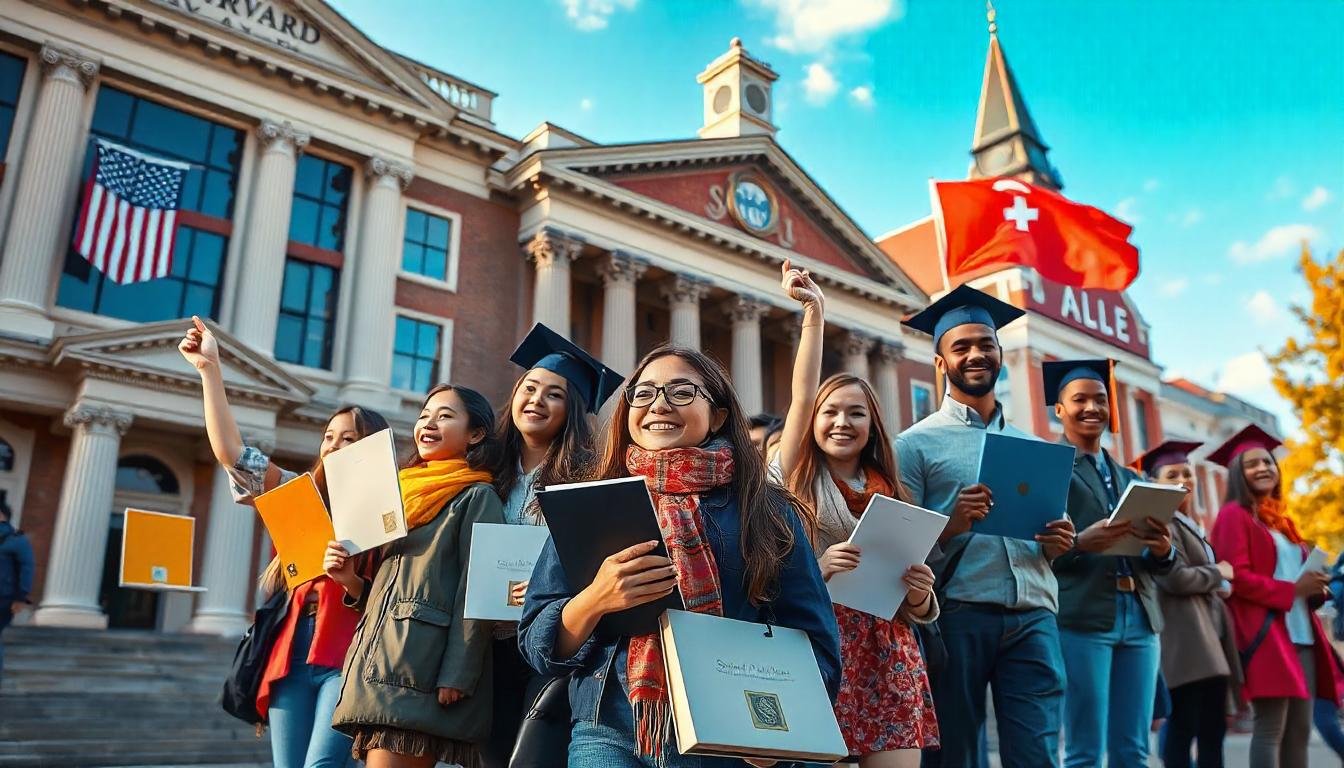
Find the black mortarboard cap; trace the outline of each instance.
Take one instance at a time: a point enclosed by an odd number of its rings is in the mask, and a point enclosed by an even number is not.
[[[541,368],[555,373],[566,379],[583,398],[586,411],[594,414],[620,387],[625,378],[604,365],[577,345],[542,324],[537,323],[519,345],[510,358],[512,362],[526,369]]]
[[[967,285],[961,285],[913,316],[902,322],[905,326],[933,336],[935,349],[942,335],[952,328],[971,323],[987,325],[996,331],[1024,315],[1025,311]]]
[[[1054,406],[1058,401],[1063,388],[1072,382],[1081,379],[1089,379],[1101,382],[1106,389],[1110,411],[1110,429],[1114,432],[1119,429],[1118,406],[1113,359],[1098,359],[1051,361],[1042,363],[1043,392],[1046,406]]]

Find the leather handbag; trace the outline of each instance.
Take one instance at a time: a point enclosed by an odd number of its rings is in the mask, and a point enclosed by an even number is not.
[[[568,689],[571,675],[548,678],[531,705],[521,725],[509,763],[509,768],[562,768],[566,765],[571,733],[571,712]]]

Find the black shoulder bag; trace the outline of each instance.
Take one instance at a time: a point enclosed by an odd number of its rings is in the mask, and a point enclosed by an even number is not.
[[[1257,651],[1267,637],[1275,619],[1279,615],[1277,611],[1269,610],[1259,630],[1245,649],[1239,649],[1239,655],[1243,673],[1247,670],[1250,662]]]
[[[568,751],[571,735],[571,711],[568,689],[572,674],[547,679],[528,710],[520,727],[509,763],[509,768],[553,768],[563,764]]]
[[[282,589],[267,599],[261,608],[257,609],[254,622],[244,635],[238,646],[230,670],[224,683],[221,705],[228,714],[247,723],[260,726],[267,722],[267,718],[257,712],[256,700],[264,673],[281,627],[287,615],[290,601],[290,592]]]
[[[948,654],[937,621],[926,624],[913,624],[924,655],[928,674],[932,676],[945,667],[948,660]],[[947,588],[968,546],[969,541],[950,557],[933,593],[941,610]]]

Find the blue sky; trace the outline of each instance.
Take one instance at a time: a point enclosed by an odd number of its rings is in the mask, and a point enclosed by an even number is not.
[[[1307,298],[1293,265],[1304,236],[1322,253],[1344,248],[1344,60],[1337,35],[1344,26],[1344,3],[1337,0],[1201,0],[1084,2],[1003,0],[997,3],[1000,39],[1070,198],[1098,206],[1134,224],[1143,270],[1130,293],[1153,329],[1154,358],[1169,370],[1283,410],[1267,386],[1267,369],[1257,349],[1275,347],[1296,327],[1287,305]],[[983,4],[969,0],[505,0],[482,1],[336,0],[334,5],[375,41],[498,92],[494,115],[500,130],[519,137],[545,119],[603,143],[693,137],[701,119],[701,93],[694,77],[736,37],[780,74],[775,93],[779,141],[873,237],[929,214],[927,178],[964,178],[988,39]]]

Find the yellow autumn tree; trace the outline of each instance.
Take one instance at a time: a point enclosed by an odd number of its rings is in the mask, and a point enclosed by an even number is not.
[[[1301,422],[1301,433],[1288,441],[1282,469],[1289,508],[1301,525],[1304,535],[1337,552],[1344,543],[1344,249],[1333,258],[1317,262],[1304,244],[1298,267],[1311,293],[1309,306],[1292,306],[1292,310],[1305,329],[1304,338],[1289,338],[1280,351],[1268,357],[1274,375],[1272,380],[1279,393],[1291,403]]]

